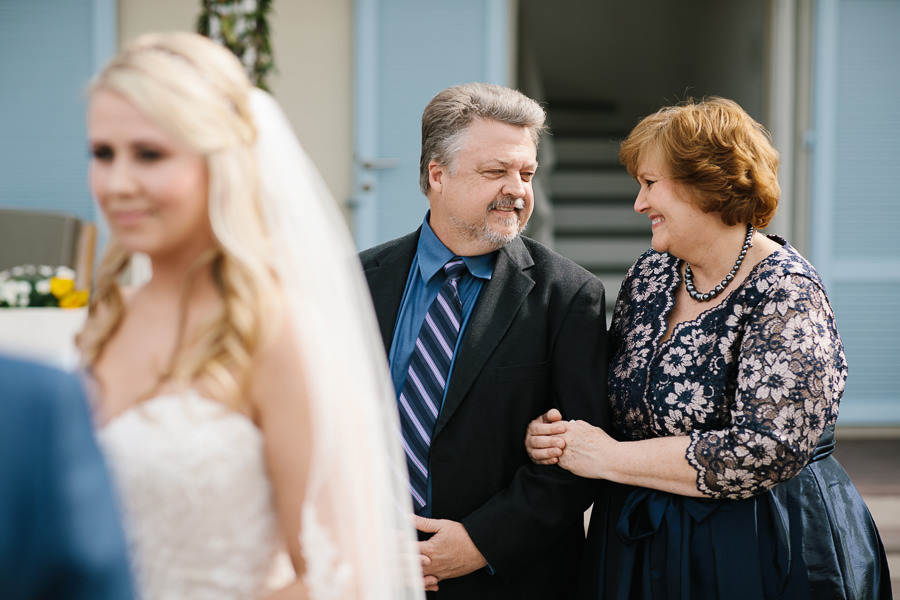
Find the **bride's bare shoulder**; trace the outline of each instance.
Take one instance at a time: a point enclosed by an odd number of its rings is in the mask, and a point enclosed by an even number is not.
[[[256,402],[267,403],[279,398],[303,395],[304,383],[302,350],[298,342],[297,325],[290,317],[283,315],[278,321],[278,326],[267,327],[258,350],[254,356],[254,366],[252,378],[252,395]]]

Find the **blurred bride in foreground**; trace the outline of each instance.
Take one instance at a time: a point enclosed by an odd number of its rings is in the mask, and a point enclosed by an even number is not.
[[[88,120],[91,189],[109,224],[111,234],[79,346],[95,383],[95,406],[100,438],[121,497],[140,597],[157,599],[366,598],[389,600],[422,597],[422,580],[409,512],[403,454],[394,433],[398,428],[383,351],[351,241],[327,191],[273,98],[251,85],[236,57],[219,45],[194,33],[146,34],[125,48],[92,82]],[[122,289],[117,282],[135,252],[149,256],[153,278],[136,289]],[[293,565],[275,576],[284,549]]]

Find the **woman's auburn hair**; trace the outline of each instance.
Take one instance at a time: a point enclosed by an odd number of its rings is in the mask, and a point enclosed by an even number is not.
[[[253,357],[264,335],[277,327],[281,307],[277,300],[278,283],[270,259],[270,248],[260,205],[256,160],[252,149],[256,134],[249,108],[249,93],[251,85],[238,59],[228,50],[203,36],[184,32],[145,34],[130,44],[101,71],[90,84],[89,93],[104,89],[121,95],[186,146],[205,157],[209,176],[208,212],[216,247],[197,260],[186,275],[182,295],[178,342],[156,387],[147,393],[155,393],[161,384],[172,383],[176,389],[186,389],[200,383],[216,398],[235,408],[246,407],[245,393],[250,382]],[[119,281],[131,263],[131,255],[112,237],[100,262],[86,326],[77,338],[85,366],[94,365],[123,320],[126,307]],[[223,301],[221,307],[204,318],[188,339],[183,338],[192,274],[208,265],[212,269],[214,281]]]
[[[761,229],[770,223],[776,211],[780,193],[777,175],[779,156],[766,129],[751,117],[734,101],[718,97],[710,97],[697,102],[690,99],[676,105],[665,107],[641,120],[620,145],[619,159],[633,177],[637,177],[638,164],[651,153],[657,151],[667,171],[666,175],[682,183],[692,191],[692,200],[703,212],[718,212],[726,225],[749,223]]]

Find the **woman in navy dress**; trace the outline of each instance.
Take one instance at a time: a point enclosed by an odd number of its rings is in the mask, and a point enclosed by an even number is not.
[[[650,219],[653,247],[636,261],[623,282],[613,316],[609,395],[615,429],[609,434],[582,421],[567,422],[554,410],[531,423],[525,444],[534,462],[558,465],[581,476],[601,480],[592,514],[580,592],[581,599],[749,599],[891,598],[890,579],[881,539],[864,502],[833,454],[835,424],[847,374],[845,355],[823,284],[812,265],[781,238],[760,233],[774,215],[780,191],[777,181],[778,155],[764,129],[731,100],[716,98],[665,108],[641,121],[622,144],[619,157],[641,186],[634,209]]]

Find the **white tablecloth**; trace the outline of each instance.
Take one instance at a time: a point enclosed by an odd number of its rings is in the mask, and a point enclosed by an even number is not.
[[[20,356],[48,363],[66,369],[74,369],[78,363],[78,354],[74,342],[75,335],[82,329],[87,313],[87,308],[71,309],[39,308],[2,308],[0,312],[0,352],[11,355]]]

